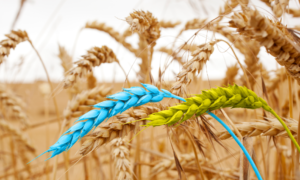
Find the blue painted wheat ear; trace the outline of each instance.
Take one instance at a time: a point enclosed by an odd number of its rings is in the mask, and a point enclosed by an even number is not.
[[[104,101],[93,106],[100,109],[94,109],[88,112],[80,117],[76,120],[78,123],[69,128],[58,140],[55,144],[51,146],[48,150],[41,154],[31,161],[29,163],[44,154],[48,152],[52,152],[51,157],[47,159],[47,160],[63,152],[68,150],[79,140],[83,137],[94,128],[101,124],[105,119],[108,120],[109,118],[121,113],[130,108],[140,106],[150,102],[156,103],[164,99],[162,98],[175,98],[180,100],[185,101],[184,99],[173,94],[166,90],[162,89],[161,91],[156,87],[152,85],[140,83],[145,87],[138,87],[124,88],[123,91],[106,97],[113,100]],[[148,91],[144,90],[147,89]]]

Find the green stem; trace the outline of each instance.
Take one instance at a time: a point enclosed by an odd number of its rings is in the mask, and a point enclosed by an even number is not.
[[[287,126],[281,118],[277,115],[273,109],[271,109],[270,112],[277,118],[284,128],[288,134],[288,136],[289,136],[296,147],[299,153],[300,153],[300,147],[296,140],[295,139],[291,132],[288,128]]]

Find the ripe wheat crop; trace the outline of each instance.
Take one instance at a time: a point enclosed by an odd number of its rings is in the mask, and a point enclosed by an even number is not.
[[[83,22],[69,21],[78,25],[78,31],[73,43],[61,42],[59,36],[54,48],[48,48],[54,67],[44,62],[44,55],[39,46],[35,47],[34,31],[25,27],[18,21],[26,21],[26,0],[21,0],[19,8],[10,31],[4,33],[0,45],[0,179],[43,179],[47,180],[64,179],[156,180],[161,179],[200,180],[248,180],[299,179],[300,169],[300,125],[299,121],[300,105],[300,41],[299,24],[291,25],[300,18],[299,2],[286,0],[258,0],[261,2],[245,0],[228,0],[212,4],[208,1],[198,1],[180,2],[182,7],[164,1],[163,12],[159,13],[161,8],[156,8],[155,12],[140,7],[145,2],[132,5],[129,1],[122,9],[128,13],[121,16],[111,8],[110,12],[119,20],[120,24],[112,24],[108,12],[100,19],[88,19]],[[36,73],[36,64],[42,65],[48,82],[39,77],[37,82],[15,82],[18,76],[28,77]],[[27,55],[19,55],[22,41],[25,46],[29,44],[40,62],[30,60]],[[108,36],[114,43],[108,45],[103,37],[99,43],[95,44],[82,32],[93,31],[93,36]],[[82,56],[76,56],[76,45],[81,44],[84,37],[89,44]],[[212,68],[216,71],[222,67],[225,72],[217,72],[223,75],[222,79],[212,79]],[[60,79],[55,79],[53,75],[58,72],[58,65],[61,70]],[[51,38],[50,34],[61,29],[51,32],[46,29],[43,35]],[[39,156],[50,153],[45,162]],[[158,7],[160,2],[151,0],[151,4]],[[199,14],[189,19],[184,19],[193,13]],[[20,57],[20,63],[13,62],[16,56]],[[271,70],[270,63],[276,64],[276,69]],[[112,76],[113,82],[107,82],[107,76]],[[191,8],[191,12],[187,12],[183,4]],[[51,45],[51,41],[45,40],[44,44]],[[128,60],[124,52],[132,55]],[[122,82],[117,78],[122,73]],[[45,30],[51,23],[47,21]],[[173,16],[166,15],[171,11]],[[94,8],[87,8],[92,12]],[[105,2],[101,2],[105,8]]]

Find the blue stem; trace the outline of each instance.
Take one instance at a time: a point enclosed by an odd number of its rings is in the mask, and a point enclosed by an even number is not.
[[[219,118],[214,114],[212,112],[208,111],[205,113],[207,113],[218,121],[229,133],[234,139],[240,147],[244,153],[246,157],[251,165],[258,179],[259,180],[263,180],[256,166],[251,157],[244,146],[242,144],[240,141],[230,128]]]

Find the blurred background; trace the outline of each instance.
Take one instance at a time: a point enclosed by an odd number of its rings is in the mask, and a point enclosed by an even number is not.
[[[79,60],[81,56],[85,54],[87,50],[94,46],[100,47],[105,44],[114,51],[119,59],[121,64],[127,73],[130,80],[137,81],[136,74],[139,70],[138,64],[141,60],[117,43],[115,40],[105,33],[90,29],[85,29],[80,32],[87,22],[95,21],[102,22],[121,33],[129,27],[124,20],[132,10],[140,10],[149,11],[160,20],[175,22],[179,21],[182,23],[173,29],[163,29],[161,33],[161,37],[158,41],[155,49],[166,46],[171,47],[179,30],[183,28],[185,23],[189,20],[196,18],[212,20],[217,16],[220,8],[224,5],[225,1],[221,0],[164,0],[160,1],[144,0],[127,0],[129,1],[117,0],[106,1],[100,0],[54,0],[50,1],[46,0],[25,0],[16,22],[16,17],[21,5],[21,0],[0,0],[0,20],[1,24],[0,33],[0,40],[5,38],[5,34],[9,33],[12,28],[15,30],[21,29],[26,30],[29,36],[44,60],[47,68],[50,74],[51,80],[58,82],[63,80],[63,70],[60,64],[60,60],[57,56],[59,52],[59,45],[63,46],[73,57],[73,61]],[[45,80],[46,76],[36,55],[28,43],[26,42],[18,45],[16,49],[11,51],[9,58],[0,69],[0,80],[10,82],[32,82],[36,80]],[[236,62],[232,54],[227,45],[222,44],[216,53],[214,53],[203,72],[203,74],[208,74],[210,79],[221,79],[225,74],[227,67],[234,64]],[[118,82],[124,82],[124,74],[116,64],[104,64],[95,68],[95,76],[99,82],[110,82],[114,80]],[[158,76],[158,70],[168,58],[166,54],[161,52],[155,51],[152,66],[152,74],[156,80]],[[265,50],[261,50],[259,56],[262,62],[268,70],[272,70],[276,69],[276,62],[273,57],[267,54]],[[268,16],[272,16],[271,9],[260,1],[252,0],[251,4]],[[179,73],[180,67],[178,63],[174,62],[166,73],[165,80],[174,80],[174,73]],[[195,44],[201,44],[212,37],[213,33],[203,30],[194,41]],[[177,45],[183,44],[187,39],[191,37],[196,30],[188,30],[181,35],[176,41]],[[295,18],[291,21],[287,13],[282,20],[289,26],[293,27],[299,19]],[[138,40],[138,36],[135,34],[126,40],[137,47]],[[237,51],[242,62],[244,57]],[[218,38],[224,38],[220,35],[214,35]],[[225,17],[224,24],[228,21]],[[207,80],[208,76],[202,76]],[[236,7],[236,11],[240,10]]]

